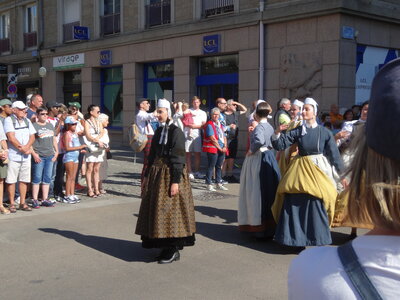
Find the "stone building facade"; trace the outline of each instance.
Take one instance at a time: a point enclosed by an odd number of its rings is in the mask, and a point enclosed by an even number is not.
[[[355,0],[351,1],[329,0],[67,0],[0,1],[0,63],[4,70],[0,76],[0,95],[8,95],[8,74],[18,74],[18,97],[24,97],[28,92],[41,91],[45,99],[67,103],[71,101],[81,101],[84,110],[91,103],[99,104],[111,117],[111,131],[114,141],[127,143],[127,128],[135,116],[137,99],[144,97],[152,99],[163,97],[173,100],[190,100],[193,95],[200,95],[204,109],[212,107],[216,96],[237,99],[248,107],[257,99],[267,99],[274,107],[280,98],[300,99],[310,96],[319,101],[321,110],[328,110],[331,104],[347,107],[368,98],[361,88],[368,92],[369,78],[362,78],[366,74],[371,77],[367,64],[382,65],[389,57],[398,56],[400,47],[400,2],[393,0]],[[245,135],[246,120],[242,119],[240,125],[243,130],[241,150],[245,151]],[[47,69],[46,77],[38,76],[39,66]],[[74,38],[74,32],[80,38],[88,38],[84,40]]]

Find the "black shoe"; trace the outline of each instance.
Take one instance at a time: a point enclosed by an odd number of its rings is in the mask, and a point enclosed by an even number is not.
[[[157,261],[158,261],[165,258],[165,257],[169,257],[171,255],[170,252],[171,250],[168,248],[164,248],[160,253],[155,259]]]
[[[168,257],[164,257],[159,259],[158,262],[160,264],[167,264],[171,263],[175,261],[179,261],[180,257],[180,255],[179,251],[174,249],[174,252]]]

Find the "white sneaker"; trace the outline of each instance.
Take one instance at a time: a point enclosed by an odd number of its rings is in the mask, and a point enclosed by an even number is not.
[[[189,178],[190,180],[194,180],[195,178],[193,174],[191,173],[189,173]]]
[[[81,200],[77,195],[71,195],[70,198],[71,199],[75,200],[78,204]]]
[[[211,185],[207,185],[207,190],[213,192],[217,191],[216,190],[213,185],[209,184]]]
[[[227,188],[221,184],[217,184],[217,189],[221,190],[226,191],[229,189]]]

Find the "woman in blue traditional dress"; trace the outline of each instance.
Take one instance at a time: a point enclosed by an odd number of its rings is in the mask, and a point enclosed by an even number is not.
[[[279,126],[272,138],[272,146],[280,152],[297,142],[300,155],[293,159],[286,173],[279,184],[275,201],[272,208],[273,215],[278,224],[275,236],[275,241],[288,246],[300,247],[326,245],[332,242],[329,228],[333,218],[337,193],[337,187],[336,183],[339,179],[338,174],[343,171],[343,163],[332,133],[327,129],[317,124],[316,120],[317,110],[317,104],[313,98],[306,98],[303,110],[303,125],[284,133],[280,132],[286,129],[285,125]]]
[[[279,168],[274,154],[271,150],[271,137],[274,132],[272,126],[268,123],[267,118],[272,110],[268,103],[262,102],[257,106],[255,114],[256,119],[259,124],[255,128],[251,133],[250,140],[250,149],[245,159],[240,178],[240,191],[238,215],[239,230],[243,232],[250,232],[257,238],[266,238],[273,237],[276,224],[272,216],[271,207],[275,198],[275,194],[280,178]]]

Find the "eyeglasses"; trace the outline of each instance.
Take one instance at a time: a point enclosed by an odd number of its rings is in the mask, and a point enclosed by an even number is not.
[[[41,113],[38,115],[48,115],[48,113]]]
[[[226,102],[220,102],[220,104],[226,105],[228,103]]]

